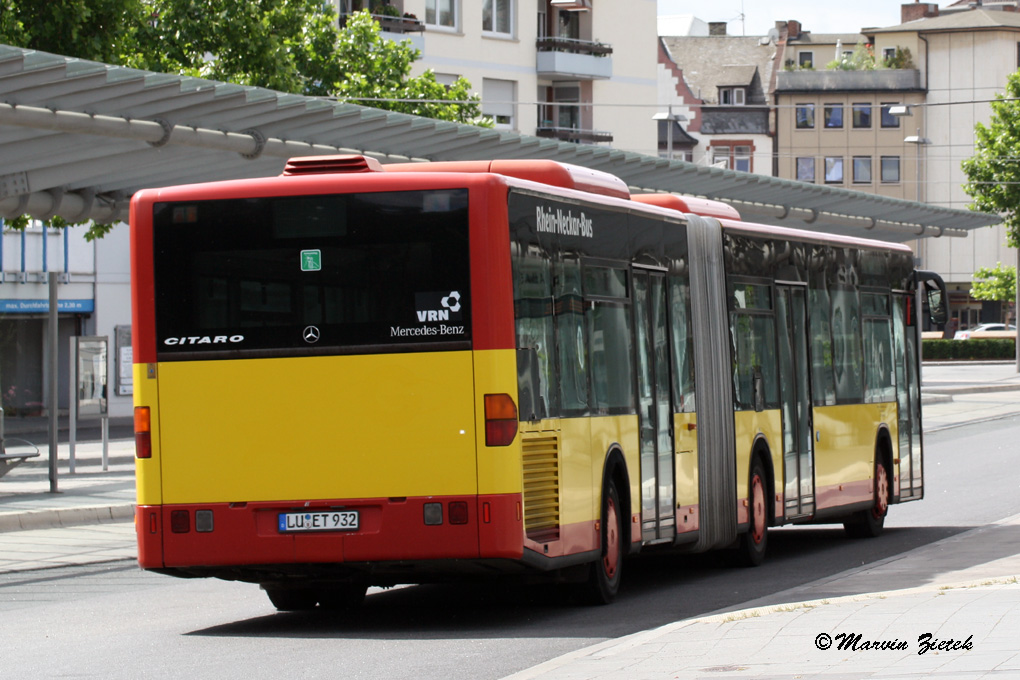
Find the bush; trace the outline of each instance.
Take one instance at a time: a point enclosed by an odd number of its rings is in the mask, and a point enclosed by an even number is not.
[[[1009,360],[1015,358],[1015,340],[1011,338],[987,338],[983,339],[956,340],[944,339],[923,339],[922,354],[924,360]]]

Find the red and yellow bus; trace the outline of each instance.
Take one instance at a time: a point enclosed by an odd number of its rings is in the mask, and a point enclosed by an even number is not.
[[[131,209],[139,560],[143,568],[184,577],[213,577],[259,583],[279,609],[350,606],[361,601],[367,587],[484,577],[546,577],[571,584],[590,602],[609,602],[617,595],[625,556],[656,550],[701,551],[732,548],[749,565],[762,562],[770,526],[840,522],[854,536],[878,535],[889,504],[923,497],[918,339],[920,301],[944,314],[944,286],[936,275],[914,270],[911,251],[902,245],[750,224],[725,204],[662,194],[633,196],[616,176],[549,161],[500,161],[383,165],[362,156],[292,158],[282,176],[149,190],[135,194]]]

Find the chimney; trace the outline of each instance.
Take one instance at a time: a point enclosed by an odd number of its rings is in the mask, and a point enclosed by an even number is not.
[[[788,38],[794,40],[795,40],[800,38],[802,31],[802,27],[800,22],[796,20],[790,20],[787,22]]]
[[[727,36],[727,22],[709,22],[709,36]]]
[[[914,3],[901,5],[901,24],[920,19],[937,17],[939,13],[938,3],[919,2],[915,1]]]

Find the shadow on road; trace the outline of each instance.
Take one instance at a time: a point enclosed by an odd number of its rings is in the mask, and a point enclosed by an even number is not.
[[[900,554],[964,531],[971,527],[888,528],[879,539],[849,540],[840,526],[782,528],[770,532],[769,555],[764,566],[752,569],[732,566],[732,557],[726,550],[700,555],[643,555],[625,562],[624,584],[616,603],[607,607],[577,606],[564,587],[548,585],[527,586],[501,581],[483,584],[427,585],[399,588],[371,594],[356,613],[314,612],[278,613],[193,631],[190,635],[221,637],[344,638],[355,639],[473,639],[544,637],[612,638],[622,636],[754,600]],[[926,575],[917,574],[921,583]]]

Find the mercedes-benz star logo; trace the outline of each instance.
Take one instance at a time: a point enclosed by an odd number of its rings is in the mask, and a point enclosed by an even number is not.
[[[320,337],[320,333],[319,329],[315,326],[307,326],[303,332],[303,338],[307,343],[312,344],[316,343]]]

